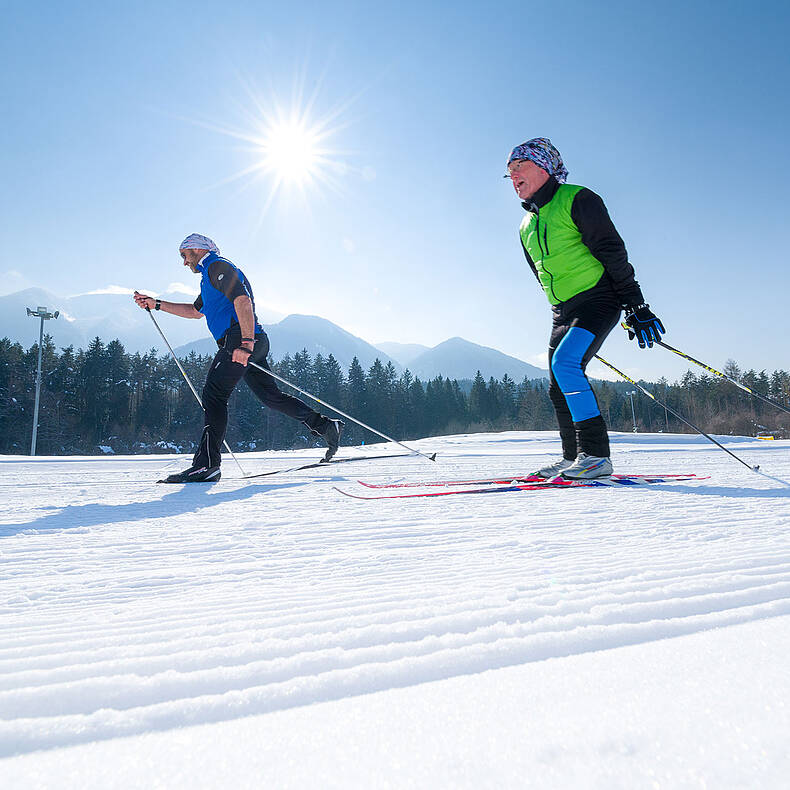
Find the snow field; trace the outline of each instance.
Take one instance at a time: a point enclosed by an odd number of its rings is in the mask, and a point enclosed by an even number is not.
[[[286,742],[281,758],[265,749],[278,786],[305,786],[309,772],[324,767],[322,786],[344,786],[326,761],[347,765],[352,786],[430,786],[438,765],[451,766],[447,786],[523,786],[524,771],[565,786],[639,785],[673,764],[674,785],[757,775],[754,762],[736,763],[729,701],[744,694],[713,687],[724,679],[747,685],[753,695],[740,703],[744,738],[761,750],[761,788],[771,785],[790,764],[773,731],[790,731],[786,650],[790,637],[790,485],[790,443],[719,437],[733,450],[778,479],[754,474],[696,437],[615,434],[612,450],[618,472],[694,472],[712,479],[632,489],[584,489],[369,502],[352,501],[331,490],[333,484],[353,491],[356,480],[467,478],[529,471],[558,451],[555,435],[537,432],[445,437],[415,443],[424,452],[439,451],[436,465],[417,458],[363,462],[248,482],[229,480],[237,471],[226,461],[225,479],[215,486],[174,487],[149,485],[171,457],[76,459],[0,459],[0,713],[0,784],[6,770],[18,786],[61,786],[57,766],[72,765],[79,780],[103,777],[102,758],[129,767],[113,786],[140,786],[139,749],[152,749],[151,776],[175,775],[212,787],[207,755],[214,754],[240,787],[256,778],[228,735]],[[635,666],[682,666],[699,684],[685,696],[709,707],[686,711],[691,720],[674,728],[713,727],[719,739],[701,750],[687,742],[688,773],[673,763],[682,745],[662,716],[653,716],[654,732],[636,715],[645,700],[671,699],[676,689],[642,675]],[[616,722],[621,713],[640,733],[634,742],[620,732],[611,751],[589,740],[591,710],[602,722]],[[244,466],[264,471],[316,454],[279,452],[243,455]],[[346,754],[330,733],[317,737],[314,718],[335,734],[354,724],[357,739]],[[414,727],[437,758],[409,759]],[[529,730],[538,741],[514,758],[518,728]],[[319,745],[313,757],[294,750],[308,736]],[[164,764],[169,743],[182,756],[178,765]],[[591,690],[622,675],[609,696]],[[567,676],[571,665],[587,679],[583,685]],[[753,648],[734,635],[758,634]],[[378,726],[382,720],[395,726],[390,739]]]

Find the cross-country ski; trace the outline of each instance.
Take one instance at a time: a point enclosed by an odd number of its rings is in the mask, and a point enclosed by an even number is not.
[[[340,464],[365,461],[373,461],[385,459],[410,457],[409,453],[374,455],[343,458],[333,458],[329,460],[324,460],[273,470],[246,474],[241,477],[224,478],[227,480],[243,480],[258,479],[275,475],[280,475],[314,469],[326,468]],[[179,481],[170,481],[163,479],[156,482],[162,483],[169,482],[179,483]],[[209,480],[203,482],[219,482],[219,478],[215,480]],[[432,454],[432,461],[436,454]]]
[[[361,480],[356,480],[359,484],[369,488],[379,489],[402,488],[467,486],[482,485],[498,485],[551,482],[545,478],[532,474],[527,475],[514,474],[501,476],[497,478],[482,478],[466,480],[445,480],[420,482],[416,481],[409,482],[377,483]],[[644,478],[659,478],[663,480],[680,479],[693,479],[695,474],[667,474],[661,473],[656,475],[638,474],[611,474],[608,479],[618,480],[625,479],[637,481]]]
[[[350,498],[365,500],[397,499],[437,497],[466,494],[487,494],[513,492],[540,491],[575,488],[611,488],[640,486],[671,482],[694,481],[704,479],[695,475],[657,476],[627,476],[621,475],[591,480],[564,480],[560,478],[549,480],[541,480],[524,483],[510,484],[493,481],[484,481],[490,484],[483,487],[467,487],[436,491],[432,490],[414,493],[359,494],[334,486],[334,490]]]

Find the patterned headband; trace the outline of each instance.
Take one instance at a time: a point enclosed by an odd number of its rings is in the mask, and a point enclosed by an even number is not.
[[[566,183],[568,175],[568,171],[564,164],[560,153],[548,138],[534,138],[515,147],[508,158],[507,165],[516,160],[529,160],[543,169],[560,183]]]
[[[219,249],[215,243],[208,237],[197,233],[193,233],[186,238],[180,245],[179,250],[190,249],[202,249],[219,254]]]

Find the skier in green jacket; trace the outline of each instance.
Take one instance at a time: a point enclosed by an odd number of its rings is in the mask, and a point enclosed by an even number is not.
[[[550,397],[559,423],[563,457],[534,472],[547,479],[558,475],[571,479],[589,479],[613,473],[607,429],[584,369],[620,319],[621,309],[626,311],[626,322],[642,348],[660,340],[665,328],[645,302],[623,243],[600,196],[585,187],[565,183],[569,174],[558,151],[547,138],[534,138],[514,148],[507,161],[508,174],[526,212],[519,230],[523,253],[552,305],[553,323],[549,346]]]

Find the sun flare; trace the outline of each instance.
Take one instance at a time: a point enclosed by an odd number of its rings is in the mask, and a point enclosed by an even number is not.
[[[334,106],[323,116],[314,116],[315,97],[306,102],[299,95],[288,108],[275,99],[264,101],[255,95],[251,110],[247,108],[248,120],[247,128],[242,130],[218,127],[211,123],[210,128],[246,143],[242,150],[247,154],[249,165],[220,182],[242,181],[242,190],[261,183],[268,192],[261,206],[260,222],[277,199],[287,201],[291,198],[301,198],[301,202],[309,208],[316,197],[327,190],[340,194],[343,177],[350,171],[347,162],[348,152],[329,146],[343,126],[339,119],[347,105]]]
[[[353,95],[339,102],[328,103],[319,96],[324,80],[319,78],[309,93],[305,88],[307,77],[303,73],[297,77],[290,101],[283,101],[272,88],[266,95],[242,79],[248,96],[239,109],[244,121],[241,129],[198,121],[193,122],[240,141],[247,162],[241,169],[213,185],[217,187],[233,182],[238,182],[240,192],[263,187],[258,225],[277,202],[286,207],[296,200],[302,209],[310,212],[318,199],[330,192],[340,195],[344,193],[346,177],[355,172],[365,179],[368,168],[357,169],[348,162],[354,152],[336,147],[341,131],[349,125],[348,111],[360,94]]]
[[[283,183],[304,184],[318,177],[318,170],[321,166],[322,153],[320,135],[316,129],[309,128],[305,122],[290,120],[271,125],[262,136],[260,145],[261,169],[270,174]]]

